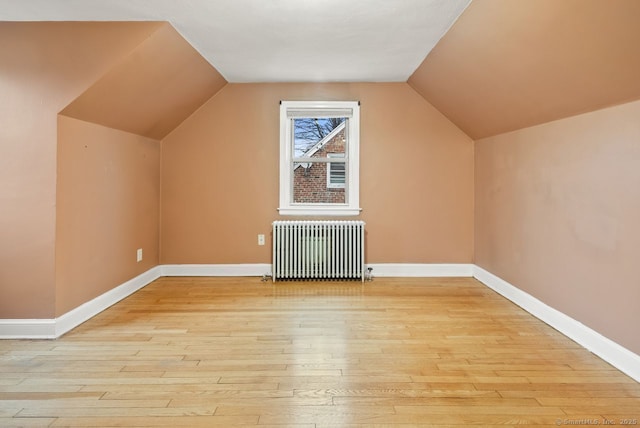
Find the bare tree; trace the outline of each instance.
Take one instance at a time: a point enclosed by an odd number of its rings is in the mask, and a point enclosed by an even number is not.
[[[294,121],[294,125],[295,141],[305,145],[307,150],[316,143],[321,140],[343,122],[344,122],[345,118],[296,118]]]

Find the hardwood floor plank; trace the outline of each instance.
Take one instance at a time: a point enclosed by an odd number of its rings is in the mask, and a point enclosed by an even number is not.
[[[634,407],[635,405],[635,411],[640,413],[640,408],[637,407],[638,403],[638,399],[635,397],[625,397],[627,398],[619,397],[584,397],[579,401],[581,406],[591,406],[594,408],[600,406],[608,406],[613,408]],[[572,398],[560,397],[541,397],[539,396],[535,399],[542,404],[540,405],[551,406],[575,406],[576,400]]]
[[[327,405],[313,406],[291,406],[285,405],[276,407],[260,405],[222,405],[216,410],[216,415],[260,415],[260,423],[274,424],[289,423],[314,423],[315,420],[322,421],[334,420],[339,421],[348,420],[358,416],[356,415],[366,415],[369,417],[380,415],[395,414],[395,409],[391,406],[362,405],[344,406]]]
[[[235,416],[231,417],[210,415],[203,416],[193,415],[185,416],[108,416],[86,417],[62,417],[57,419],[49,426],[54,427],[98,427],[102,428],[107,427],[147,427],[151,428],[160,427],[192,427],[196,428],[219,427],[241,427],[246,426],[253,427],[257,426],[258,420],[257,416]]]
[[[176,397],[170,401],[169,407],[183,407],[181,408],[205,406],[208,404],[215,404],[219,406],[236,406],[259,407],[269,407],[278,408],[284,406],[328,406],[333,405],[332,397],[302,397],[298,396],[276,397],[269,397],[265,396],[257,397],[250,397],[246,396],[240,397],[224,396],[201,396],[197,397],[190,397],[186,398]],[[224,410],[218,410],[216,414],[223,414]]]
[[[181,408],[155,407],[127,407],[123,406],[119,407],[113,404],[113,407],[87,407],[79,405],[75,407],[30,407],[22,410],[15,416],[20,417],[94,417],[166,417],[189,416],[213,416],[216,410],[215,406]],[[124,404],[129,400],[123,400]]]
[[[380,385],[360,385],[361,389],[328,389],[294,390],[295,396],[307,396],[334,397],[334,404],[338,398],[355,398],[359,397],[380,399],[393,398],[444,398],[446,397],[457,398],[474,397],[499,398],[502,396],[494,391],[479,391],[472,389],[459,389],[455,388],[447,389],[406,389],[396,388],[394,384],[382,390]],[[418,387],[412,383],[411,387]],[[533,397],[523,397],[526,398],[535,398]]]
[[[398,414],[410,414],[427,416],[432,415],[463,414],[468,416],[477,415],[493,415],[497,414],[495,405],[476,405],[470,406],[462,404],[421,406],[400,404],[393,407]],[[511,405],[510,400],[505,400],[500,407],[499,414],[504,416],[509,415],[517,415],[515,416],[526,415],[534,416],[543,415],[549,415],[556,416],[565,414],[560,407],[551,407],[535,405],[531,406],[519,405]]]
[[[0,416],[0,426],[4,428],[30,428],[32,427],[37,428],[48,427],[57,420],[54,418],[6,418]]]
[[[9,418],[15,416],[21,409],[21,407],[17,406],[9,407],[11,406],[6,406],[2,405],[4,406],[0,406],[0,418]]]
[[[267,382],[304,384],[316,382],[325,382],[331,384],[352,384],[366,381],[375,382],[397,382],[412,383],[411,376],[405,375],[382,375],[376,374],[357,376],[339,375],[329,376],[325,375],[311,376],[306,374],[299,376],[262,376],[246,377],[242,376],[224,377],[220,379],[219,383],[254,383]]]
[[[124,385],[118,383],[108,384],[95,384],[83,386],[82,391],[91,391],[102,392],[105,394],[122,392],[123,393],[140,393],[142,394],[156,391],[160,391],[169,393],[174,392],[178,393],[185,392],[224,392],[235,393],[256,391],[258,393],[261,391],[274,391],[283,392],[279,388],[279,383],[264,383],[220,384],[196,377],[187,379],[176,378],[166,379],[161,383],[132,383]]]
[[[35,384],[23,384],[25,383],[14,386],[4,387],[0,389],[3,393],[11,394],[9,393],[65,393],[78,392],[84,387],[81,385],[73,385]]]
[[[153,389],[145,391],[138,390],[129,392],[106,392],[101,397],[102,400],[129,400],[166,399],[171,400],[170,406],[174,406],[178,401],[183,402],[187,405],[196,400],[210,400],[209,402],[217,400],[224,400],[225,404],[227,400],[240,399],[257,399],[280,398],[290,398],[294,397],[293,392],[274,389],[233,390],[227,389],[213,390],[210,388],[196,388],[200,385],[189,385],[188,388],[178,391],[174,388],[170,390],[163,389],[159,392],[157,387]]]
[[[96,400],[102,397],[104,393],[98,392],[53,392],[49,391],[45,392],[10,392],[4,391],[0,393],[0,408],[7,402],[13,400],[53,400],[51,401],[70,399],[92,399]]]
[[[568,415],[576,417],[580,417],[580,415],[609,415],[613,414],[624,415],[624,418],[634,418],[638,419],[638,424],[640,424],[640,407],[636,404],[621,403],[621,404],[616,403],[612,405],[610,403],[606,403],[595,405],[585,405],[581,403],[580,404],[568,405],[564,405],[560,406],[564,412]]]
[[[366,397],[349,397],[333,397],[333,404],[338,406],[365,405],[396,406],[450,406],[454,407],[465,406],[506,406],[510,407],[521,406],[537,407],[541,405],[535,398],[523,398],[505,399],[501,397],[489,398],[485,396],[469,397],[438,397],[434,396],[410,397],[393,396],[389,397],[372,396]]]
[[[621,389],[598,390],[572,390],[568,393],[560,389],[546,390],[514,391],[498,391],[500,395],[506,398],[528,397],[542,399],[566,398],[568,396],[572,397],[568,400],[574,400],[581,397],[590,398],[619,398],[623,399],[628,398],[640,398],[640,391],[634,391]]]
[[[502,377],[486,375],[482,376],[461,375],[457,376],[442,376],[435,374],[433,375],[426,375],[412,376],[412,380],[416,382],[443,382],[454,383],[456,382],[469,383],[521,383],[526,384],[531,383],[528,378],[520,376],[502,376]]]
[[[80,397],[78,398],[48,399],[12,400],[4,400],[0,402],[0,408],[6,406],[16,408],[37,408],[40,410],[48,408],[60,409],[69,408],[76,408],[80,407],[85,408],[111,408],[115,407],[124,409],[129,408],[163,408],[168,407],[170,400],[166,399],[144,400],[104,400],[92,398]]]

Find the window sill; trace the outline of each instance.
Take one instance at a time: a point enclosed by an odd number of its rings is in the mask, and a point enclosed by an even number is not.
[[[278,208],[279,213],[280,215],[303,216],[355,216],[361,214],[362,208],[340,207],[325,206],[327,207],[296,207]]]

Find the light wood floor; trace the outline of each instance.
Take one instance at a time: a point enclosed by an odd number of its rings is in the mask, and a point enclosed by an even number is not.
[[[605,420],[640,425],[640,385],[568,339],[472,279],[376,279],[369,283],[263,283],[253,278],[161,278],[58,340],[0,341],[0,426],[200,427],[223,426],[308,427],[415,426],[541,426],[605,424]]]

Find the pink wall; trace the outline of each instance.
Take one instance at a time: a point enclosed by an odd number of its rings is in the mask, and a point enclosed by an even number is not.
[[[640,238],[640,125],[640,101],[618,106],[476,141],[476,168],[475,261],[480,266],[636,353],[640,353],[640,337],[636,328],[640,325],[640,283],[637,270]]]
[[[160,142],[151,139],[67,117],[58,117],[56,257],[56,316],[59,316],[144,272],[158,264],[159,232]],[[143,248],[143,259],[139,264],[136,260],[137,248]]]
[[[161,263],[269,263],[271,258],[270,246],[257,247],[257,233],[270,234],[272,221],[278,219],[279,138],[279,100],[361,100],[361,218],[367,222],[367,263],[471,263],[473,258],[473,142],[405,83],[355,83],[350,84],[228,84],[162,142],[161,249]]]
[[[55,235],[56,209],[56,139],[57,113],[102,75],[110,65],[121,58],[157,28],[157,23],[16,23],[0,22],[0,130],[0,318],[52,318],[55,313]]]

